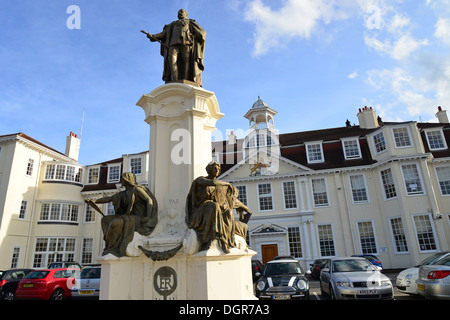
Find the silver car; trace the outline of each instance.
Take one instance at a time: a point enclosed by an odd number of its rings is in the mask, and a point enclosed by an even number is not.
[[[334,258],[330,259],[321,271],[320,278],[320,289],[322,295],[328,295],[333,299],[393,299],[394,296],[392,284],[388,277],[382,274],[377,267],[371,264],[367,259],[360,257],[350,257],[346,258]]]
[[[450,251],[445,251],[443,252],[439,252],[429,256],[418,264],[419,265],[404,270],[399,273],[396,279],[396,286],[399,292],[415,295],[418,294],[416,282],[419,276],[419,267],[426,265],[432,265],[436,263],[440,259],[446,256],[450,256]]]
[[[433,265],[421,266],[419,269],[419,279],[416,281],[418,293],[426,298],[433,299],[446,299],[450,300],[450,256],[446,256],[438,261]]]
[[[71,290],[71,294],[73,299],[99,299],[100,286],[101,270],[101,266],[89,266],[83,268],[79,276],[75,280],[75,284]]]

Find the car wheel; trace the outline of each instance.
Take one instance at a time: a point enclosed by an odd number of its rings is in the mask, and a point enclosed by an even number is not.
[[[62,289],[56,289],[52,294],[50,298],[50,300],[63,300],[64,298],[64,290]]]
[[[322,285],[322,281],[320,281],[319,285],[320,283],[320,292],[321,296],[327,296],[327,293],[323,290]]]
[[[3,298],[5,300],[13,300],[15,299],[15,295],[14,291],[10,290],[9,290],[4,293]]]
[[[336,300],[336,296],[332,286],[330,284],[329,292],[330,290],[330,296],[331,300]]]

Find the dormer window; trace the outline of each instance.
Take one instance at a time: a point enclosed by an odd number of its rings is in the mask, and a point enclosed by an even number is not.
[[[121,166],[120,164],[118,165],[112,165],[108,167],[108,176],[107,183],[112,183],[119,182],[120,180],[121,170]]]
[[[381,131],[373,136],[373,140],[375,149],[377,154],[382,152],[386,150],[386,144],[384,136],[384,133]]]
[[[359,143],[359,139],[357,137],[353,138],[346,138],[341,140],[343,148],[344,156],[346,160],[356,159],[360,159],[361,157],[361,152]]]
[[[444,150],[447,149],[447,145],[441,128],[437,128],[439,129],[430,129],[425,131],[425,133],[430,151]]]
[[[412,145],[411,137],[410,136],[408,127],[399,127],[397,128],[393,128],[392,130],[394,138],[396,148],[400,148],[411,147]]]
[[[311,142],[305,143],[307,158],[308,163],[320,163],[324,162],[324,158],[322,145],[322,141],[317,141],[315,142]]]

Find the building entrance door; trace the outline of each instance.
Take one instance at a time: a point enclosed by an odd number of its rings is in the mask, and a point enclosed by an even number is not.
[[[278,249],[277,244],[271,244],[267,245],[261,245],[262,257],[262,263],[264,264],[268,262],[269,261],[273,260],[274,257],[278,256]]]

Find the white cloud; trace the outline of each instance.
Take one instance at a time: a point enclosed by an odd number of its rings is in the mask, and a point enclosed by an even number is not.
[[[443,56],[436,54],[428,53],[420,55],[417,64],[404,67],[398,67],[391,69],[373,70],[368,71],[366,82],[376,90],[379,113],[385,121],[406,121],[423,117],[426,119],[432,119],[437,110],[437,106],[442,106],[450,109],[450,105],[445,106],[450,102],[450,63],[449,56]]]
[[[443,18],[439,18],[435,26],[435,31],[434,36],[439,39],[443,41],[445,43],[450,45],[450,21],[447,21],[449,20]]]
[[[410,18],[404,14],[400,14],[393,6],[385,4],[384,1],[380,1],[377,5],[371,6],[379,9],[379,12],[375,12],[373,8],[366,13],[373,15],[378,14],[377,18],[381,21],[377,22],[378,28],[373,28],[370,30],[366,30],[364,37],[365,44],[369,47],[382,54],[386,54],[392,58],[398,61],[406,59],[414,52],[420,48],[429,44],[427,39],[418,40],[413,37],[411,33],[412,25]],[[366,17],[367,22],[368,17]]]
[[[349,77],[347,78],[354,79],[358,76],[358,71],[356,70],[347,76]]]
[[[321,24],[328,24],[333,20],[346,18],[345,10],[341,10],[335,3],[336,0],[286,0],[280,8],[274,9],[266,5],[260,0],[253,0],[246,6],[245,19],[255,25],[254,42],[254,55],[258,56],[264,54],[270,50],[279,46],[284,46],[284,44],[294,38],[309,39]]]

